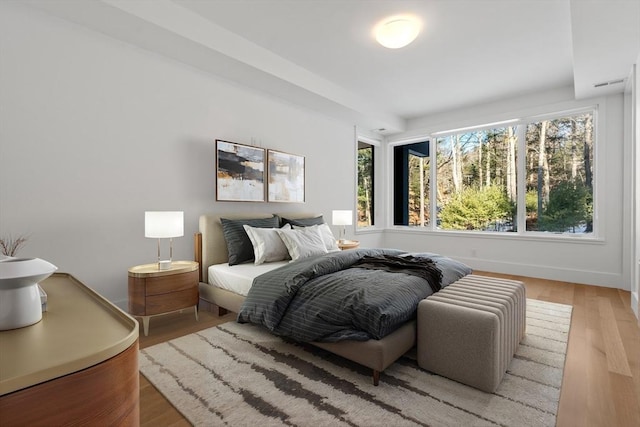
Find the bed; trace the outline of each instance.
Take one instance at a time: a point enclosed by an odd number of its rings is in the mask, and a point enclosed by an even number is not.
[[[287,268],[277,269],[277,267],[295,264],[287,261],[275,262],[258,265],[249,264],[225,265],[235,256],[228,253],[221,218],[230,219],[271,218],[272,215],[247,214],[249,215],[201,215],[199,222],[199,232],[195,237],[195,259],[200,263],[200,299],[206,303],[217,306],[220,314],[225,314],[227,310],[237,313],[241,312],[254,277],[272,275],[274,270],[283,270]],[[416,344],[416,325],[415,318],[413,317],[378,339],[344,339],[332,342],[322,341],[309,341],[313,345],[343,357],[371,369],[374,386],[379,384],[380,373]],[[445,272],[447,283],[456,280],[451,275],[461,276],[472,272],[464,265],[461,270],[451,273]],[[286,218],[300,219],[317,218],[317,215],[307,214],[296,214],[282,214]],[[345,254],[335,254],[334,258],[344,258]]]

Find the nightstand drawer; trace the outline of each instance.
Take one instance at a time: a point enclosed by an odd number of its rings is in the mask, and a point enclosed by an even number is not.
[[[196,271],[185,273],[169,276],[165,276],[146,278],[145,295],[148,296],[165,294],[193,288],[197,288],[198,284],[198,272]]]
[[[186,289],[181,291],[163,294],[161,295],[148,296],[146,299],[145,315],[149,316],[177,310],[197,305],[199,293],[197,287],[196,288]]]

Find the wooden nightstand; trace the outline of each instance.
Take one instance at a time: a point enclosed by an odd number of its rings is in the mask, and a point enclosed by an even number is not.
[[[338,241],[338,247],[342,250],[344,250],[355,249],[359,247],[360,243],[359,241],[351,240],[346,240],[342,241]]]
[[[128,270],[128,283],[129,311],[131,315],[142,317],[143,322],[144,336],[148,335],[150,317],[177,311],[181,311],[186,308],[194,307],[196,320],[198,320],[199,281],[198,274],[198,263],[191,261],[173,261],[170,269],[159,271],[157,263],[141,265],[133,267]]]

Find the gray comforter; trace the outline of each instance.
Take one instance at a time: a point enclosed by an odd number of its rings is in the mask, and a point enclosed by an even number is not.
[[[238,321],[242,323],[248,322],[264,325],[274,334],[291,338],[298,341],[327,341],[380,339],[390,333],[415,316],[418,303],[433,292],[427,280],[415,275],[351,267],[364,256],[403,255],[408,253],[393,249],[359,249],[332,253],[317,257],[303,259],[256,277],[238,315]],[[471,272],[470,268],[449,258],[430,253],[412,253],[413,256],[430,258],[442,272],[442,287]]]

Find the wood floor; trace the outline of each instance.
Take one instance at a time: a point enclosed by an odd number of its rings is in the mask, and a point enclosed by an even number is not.
[[[621,290],[500,274],[476,272],[475,273],[514,279],[524,281],[528,298],[573,305],[573,314],[557,422],[557,426],[605,426],[640,427],[640,327],[630,308],[630,293]],[[235,319],[235,314],[231,313],[219,318],[212,313],[201,311],[199,322],[195,320],[192,312],[178,313],[152,318],[148,337],[140,336],[140,349]],[[140,417],[142,426],[188,426],[189,424],[171,404],[141,375],[140,380]]]

